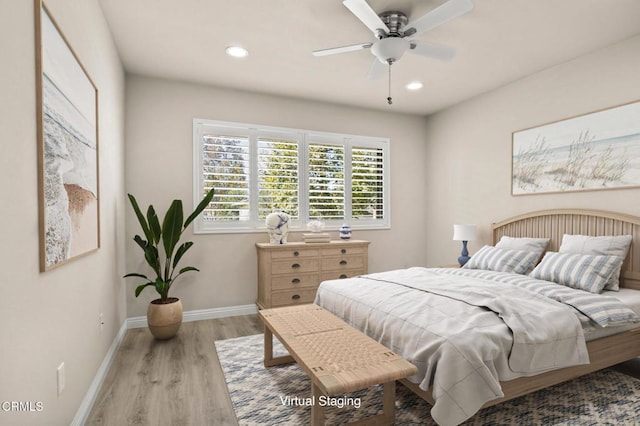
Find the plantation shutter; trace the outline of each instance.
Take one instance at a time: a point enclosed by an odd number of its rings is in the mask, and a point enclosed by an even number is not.
[[[335,220],[344,219],[345,215],[345,146],[325,143],[310,142],[308,146],[308,175],[309,218],[315,220]]]
[[[280,138],[258,137],[258,218],[264,220],[269,213],[280,211],[287,213],[291,220],[299,220],[299,142],[291,138]]]
[[[280,211],[290,216],[289,230],[304,230],[309,220],[325,221],[326,230],[336,230],[346,223],[354,229],[389,229],[390,222],[389,140],[375,137],[309,131],[298,129],[194,119],[194,207],[210,189],[214,189],[214,199],[194,222],[194,233],[262,232],[266,228],[265,219],[270,213]]]
[[[384,153],[383,148],[362,148],[354,147],[352,151],[352,178],[351,182],[352,186],[352,220],[375,219],[384,219]]]
[[[203,213],[204,221],[227,222],[250,221],[250,187],[249,136],[214,135],[208,134],[203,137],[202,165],[203,169],[203,194],[207,193],[211,188],[215,188],[213,200]]]

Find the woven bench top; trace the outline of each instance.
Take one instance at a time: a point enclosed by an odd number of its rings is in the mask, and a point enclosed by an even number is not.
[[[354,391],[378,384],[405,378],[418,372],[416,367],[379,343],[349,325],[331,313],[316,305],[315,304],[260,310],[259,314],[267,327],[274,333],[287,349],[291,355],[326,395],[336,395]]]

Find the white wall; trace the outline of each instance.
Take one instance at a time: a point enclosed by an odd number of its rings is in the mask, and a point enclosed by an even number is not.
[[[181,198],[190,209],[193,204],[192,193],[192,121],[193,117],[323,131],[386,137],[391,139],[392,230],[355,231],[354,238],[371,240],[369,263],[371,272],[413,265],[423,265],[426,259],[424,213],[427,207],[424,185],[426,179],[424,134],[425,118],[257,94],[137,76],[128,76],[126,94],[127,136],[126,159],[126,189],[135,195],[144,210],[151,202],[162,215],[173,198]],[[268,242],[267,233],[193,235],[189,229],[184,236],[195,243],[183,264],[198,266],[202,272],[183,276],[172,292],[182,299],[185,311],[254,303],[257,295],[255,242]],[[149,301],[157,296],[150,287],[137,299],[132,295],[137,280],[131,278],[127,294],[128,316],[144,315]],[[130,240],[127,246],[127,268],[131,273],[143,267],[141,250]],[[129,238],[141,231],[129,206],[127,212],[127,234]],[[301,239],[295,233],[291,240]]]
[[[452,223],[477,223],[480,230],[480,240],[469,244],[472,252],[490,242],[490,224],[524,212],[553,208],[585,208],[616,211],[640,216],[640,189],[610,190],[560,194],[532,195],[514,197],[510,195],[511,159],[511,140],[512,132],[640,99],[640,37],[634,37],[623,42],[542,71],[428,117],[427,146],[427,202],[430,207],[426,212],[428,237],[427,242],[428,262],[430,266],[454,263],[461,249],[460,242],[452,242]]]
[[[45,273],[39,272],[35,66],[34,2],[25,0],[2,0],[0,4],[0,142],[2,149],[0,156],[0,271],[0,393],[0,401],[21,401],[42,402],[43,412],[11,413],[0,409],[0,424],[32,424],[65,425],[72,420],[96,372],[125,317],[124,286],[120,277],[124,268],[124,73],[97,0],[48,0],[47,5],[99,89],[100,133],[100,157],[101,249],[96,252]],[[56,369],[62,361],[66,367],[66,387],[61,396],[57,395]],[[100,334],[99,312],[104,313],[105,327]]]

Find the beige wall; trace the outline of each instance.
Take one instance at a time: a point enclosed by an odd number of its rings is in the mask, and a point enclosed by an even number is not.
[[[424,185],[426,179],[424,134],[425,124],[424,118],[277,97],[136,76],[127,76],[126,189],[135,195],[144,209],[152,202],[163,215],[172,198],[182,198],[187,206],[192,207],[192,121],[194,117],[323,131],[386,137],[391,139],[392,230],[355,231],[353,237],[370,240],[370,270],[375,271],[424,264],[426,258],[424,213],[427,208]],[[268,241],[266,233],[193,235],[189,229],[185,236],[196,243],[184,265],[196,265],[202,271],[188,276],[176,284],[174,295],[182,299],[185,310],[192,310],[241,305],[254,303],[256,296],[256,255],[254,243]],[[150,288],[137,299],[132,295],[136,280],[132,279],[127,288],[128,316],[144,315],[149,301],[157,296]],[[127,268],[131,272],[142,267],[141,252],[130,240],[127,244]],[[141,231],[129,207],[127,213],[127,237]],[[300,239],[300,235],[294,235],[292,240]]]
[[[426,212],[428,237],[427,242],[428,262],[430,266],[454,263],[460,251],[460,242],[452,242],[452,223],[477,223],[480,231],[480,240],[469,244],[472,252],[489,242],[490,223],[525,212],[551,208],[584,208],[608,210],[640,215],[640,189],[612,190],[562,194],[532,195],[514,197],[510,195],[511,151],[511,132],[640,99],[640,36],[542,71],[436,114],[428,118],[427,145],[427,200],[429,207]]]
[[[100,131],[100,187],[102,247],[99,251],[45,273],[39,273],[38,246],[37,161],[35,93],[34,3],[27,0],[2,0],[0,4],[0,142],[2,149],[0,156],[0,232],[2,243],[0,247],[0,361],[0,401],[39,401],[43,403],[43,412],[11,413],[0,410],[0,424],[35,424],[64,425],[70,423],[125,317],[124,286],[120,277],[124,268],[124,165],[124,73],[97,0],[48,0],[47,5],[99,89]],[[56,369],[62,361],[66,367],[66,387],[61,396],[57,395]],[[105,327],[100,333],[99,312],[104,313]]]

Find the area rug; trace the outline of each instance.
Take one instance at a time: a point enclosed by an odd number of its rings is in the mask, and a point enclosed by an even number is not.
[[[613,370],[607,369],[564,383],[482,410],[463,425],[640,425],[640,380]],[[310,420],[310,407],[305,404],[310,395],[310,380],[296,364],[265,368],[263,364],[263,334],[217,341],[215,345],[239,425],[307,425]],[[323,401],[326,406],[326,424],[331,425],[340,424],[380,413],[382,390],[379,385],[359,392]],[[396,425],[436,425],[429,415],[430,405],[398,383],[396,390]],[[274,341],[274,354],[287,354],[279,342]]]

